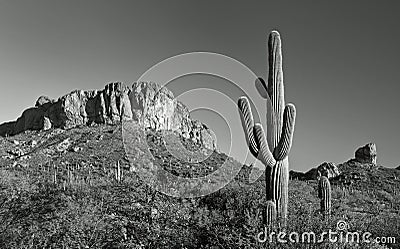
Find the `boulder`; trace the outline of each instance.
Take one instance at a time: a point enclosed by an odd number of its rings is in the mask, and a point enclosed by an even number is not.
[[[305,173],[294,171],[292,169],[289,173],[291,179],[304,180],[316,180],[320,178],[318,177],[325,176],[329,179],[334,178],[340,175],[341,173],[338,168],[334,163],[330,162],[324,162],[317,167],[311,169]]]
[[[35,147],[37,145],[37,141],[36,140],[32,140],[28,142],[28,145],[32,147]]]
[[[45,104],[52,103],[55,101],[47,96],[40,96],[37,100],[35,104],[35,108],[36,107],[44,106]]]
[[[67,138],[63,140],[63,141],[56,145],[56,150],[59,152],[63,152],[67,150],[71,145],[72,143],[70,139],[71,138]]]
[[[323,176],[327,177],[328,179],[333,178],[341,174],[339,170],[335,164],[331,162],[325,162],[318,166],[314,172],[313,179],[317,179],[318,177]]]
[[[46,130],[44,131],[51,129],[52,127],[52,125],[50,119],[48,117],[44,117],[43,124],[43,130]]]
[[[369,143],[364,146],[357,149],[355,153],[355,160],[361,163],[366,163],[376,165],[377,157],[376,145],[373,143]]]

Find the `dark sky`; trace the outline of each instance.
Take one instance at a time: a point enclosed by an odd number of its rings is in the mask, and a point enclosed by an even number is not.
[[[304,171],[325,161],[340,163],[352,157],[356,148],[369,142],[376,142],[378,152],[378,163],[391,168],[400,165],[399,145],[400,101],[398,97],[400,89],[400,9],[398,1],[149,1],[45,0],[26,1],[16,0],[2,0],[0,4],[0,122],[16,119],[26,107],[33,106],[38,96],[45,95],[55,98],[76,89],[102,89],[106,83],[113,81],[134,82],[148,69],[160,61],[179,54],[199,51],[219,53],[238,60],[258,75],[265,77],[267,73],[266,41],[270,31],[276,29],[280,31],[283,42],[284,73],[286,101],[294,103],[297,109],[297,119],[293,147],[290,154],[291,168]],[[244,139],[234,102],[241,93],[235,85],[225,79],[209,75],[187,75],[171,82],[169,86],[190,108],[205,108],[193,112],[193,116],[202,120],[215,130],[219,145],[223,151],[228,151],[232,141],[231,155],[236,158],[248,149],[240,142],[235,142],[235,138]],[[247,93],[254,100],[263,121],[265,114],[263,100],[257,94]],[[254,82],[233,82],[247,91],[254,90]],[[200,86],[204,89],[190,91]],[[232,73],[240,73],[232,67]],[[227,127],[231,128],[232,140]]]

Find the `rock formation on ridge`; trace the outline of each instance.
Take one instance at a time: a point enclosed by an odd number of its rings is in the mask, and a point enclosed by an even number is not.
[[[376,145],[373,143],[369,143],[364,146],[357,149],[355,153],[355,160],[356,160],[361,163],[367,163],[371,164],[376,165],[377,161],[377,156]]]
[[[313,179],[317,179],[320,176],[324,176],[328,178],[329,179],[333,178],[341,174],[339,170],[335,164],[331,162],[324,162],[316,168],[312,169],[307,173],[311,174]]]
[[[301,180],[316,180],[321,176],[325,176],[329,179],[333,178],[341,174],[338,168],[334,163],[330,162],[324,162],[317,167],[311,169],[305,173],[293,171],[290,171],[290,174],[291,178]]]
[[[130,87],[126,86],[120,82],[108,83],[102,90],[76,90],[57,99],[53,100],[48,97],[44,96],[39,97],[34,107],[26,109],[16,121],[4,123],[0,125],[0,136],[11,136],[29,130],[47,130],[51,128],[57,128],[68,129],[82,125],[103,124],[117,124],[123,121],[129,121],[138,122],[145,128],[150,128],[156,130],[167,130],[176,131],[184,137],[191,139],[196,143],[202,144],[205,148],[212,149],[216,149],[215,136],[207,126],[196,120],[191,119],[187,107],[181,102],[175,99],[173,93],[166,88],[152,82],[136,82]]]
[[[366,165],[374,167],[377,165],[376,162],[377,157],[376,146],[374,143],[370,143],[358,148],[355,152],[355,157],[343,163],[336,166],[334,163],[329,162],[325,162],[315,168],[313,168],[308,171],[304,173],[291,170],[290,172],[290,176],[292,179],[305,180],[316,180],[319,175],[328,177],[329,179],[337,177],[341,175],[341,168],[351,165],[361,165],[365,166]]]

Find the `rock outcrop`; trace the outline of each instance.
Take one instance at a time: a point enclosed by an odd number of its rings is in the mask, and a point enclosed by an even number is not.
[[[76,90],[59,98],[54,100],[46,96],[39,97],[34,106],[25,110],[17,120],[0,125],[0,136],[11,136],[29,130],[47,130],[51,128],[58,128],[67,129],[83,125],[102,124],[116,124],[125,120],[130,121],[138,122],[145,128],[150,128],[156,130],[169,130],[178,131],[183,137],[191,139],[195,142],[201,144],[210,149],[216,149],[215,138],[214,134],[205,125],[198,121],[191,119],[187,107],[182,103],[175,99],[173,93],[166,88],[152,82],[138,82],[129,87],[120,82],[108,83],[103,90]]]
[[[324,176],[328,178],[329,179],[333,178],[341,174],[339,170],[335,164],[331,162],[325,162],[320,165],[312,172],[311,171],[313,179],[316,179],[320,177],[320,176]]]
[[[146,127],[149,127],[158,130],[164,129],[165,130],[176,130],[180,124],[173,121],[174,115],[180,115],[175,112],[177,101],[169,90],[164,87],[162,87],[155,83],[140,82],[138,83],[134,83],[132,87],[132,94],[129,96],[133,113],[133,120],[140,122]]]
[[[39,97],[34,107],[29,108],[23,112],[21,116],[14,122],[7,123],[0,126],[0,135],[14,135],[29,130],[47,130],[53,127],[66,129],[75,127],[81,125],[89,125],[93,123],[102,123],[113,124],[124,119],[128,120],[132,118],[132,113],[128,96],[130,89],[119,82],[106,85],[104,89],[99,91],[95,90],[91,91],[76,90],[59,98],[58,100],[53,100],[48,97],[44,96]]]
[[[328,178],[329,179],[336,177],[340,175],[340,172],[338,168],[334,163],[330,162],[325,162],[315,168],[313,168],[305,173],[293,171],[290,171],[290,176],[292,179],[305,180],[317,180],[319,177],[324,176]]]
[[[357,149],[355,153],[355,160],[361,163],[366,163],[376,165],[377,160],[377,156],[376,145],[373,143],[369,143],[364,146]]]
[[[202,145],[206,148],[213,149],[217,149],[214,133],[205,125],[199,121],[191,119],[188,108],[181,102],[175,99],[173,93],[166,88],[152,82],[135,82],[132,86],[132,90],[129,98],[132,110],[132,119],[147,128],[150,128],[156,130],[166,130],[177,131],[185,138],[190,139],[194,142]]]
[[[314,180],[321,176],[325,176],[331,179],[360,179],[363,177],[356,173],[347,176],[348,168],[355,169],[358,167],[360,169],[373,169],[379,167],[376,162],[377,156],[376,145],[373,143],[369,143],[355,150],[355,158],[350,159],[346,162],[336,165],[330,162],[325,162],[315,168],[313,168],[305,173],[302,172],[292,171],[289,172],[291,179],[306,180]],[[400,169],[400,166],[397,168]]]

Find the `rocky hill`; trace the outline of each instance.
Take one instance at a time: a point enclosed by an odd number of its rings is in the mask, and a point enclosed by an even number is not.
[[[12,136],[28,130],[47,130],[51,128],[57,128],[68,129],[80,126],[88,126],[96,124],[115,124],[132,120],[137,122],[145,128],[149,128],[157,130],[166,130],[177,131],[184,137],[192,140],[196,143],[201,144],[210,149],[217,149],[215,142],[215,136],[211,130],[204,124],[199,121],[191,119],[187,107],[182,103],[174,98],[173,92],[152,82],[136,82],[130,87],[126,86],[120,82],[107,84],[103,90],[92,90],[88,91],[80,90],[76,90],[59,98],[54,100],[46,96],[39,97],[34,107],[26,109],[16,121],[5,123],[0,125],[0,136]]]
[[[69,129],[54,128],[44,131],[27,131],[8,138],[0,138],[0,239],[3,248],[22,248],[26,245],[34,245],[40,248],[238,248],[265,248],[265,244],[258,243],[254,236],[263,230],[263,209],[265,202],[265,183],[262,177],[252,184],[248,180],[250,168],[244,166],[237,176],[227,185],[213,194],[196,198],[176,198],[167,196],[153,189],[137,174],[137,170],[144,162],[139,155],[134,164],[129,162],[124,149],[121,125],[106,125],[76,127]],[[400,171],[395,169],[390,172],[382,167],[371,167],[353,160],[344,167],[339,166],[341,178],[332,178],[333,214],[327,221],[319,212],[316,180],[301,181],[292,179],[289,184],[289,216],[288,227],[293,231],[306,231],[323,232],[329,227],[334,228],[339,219],[347,221],[352,230],[367,231],[377,236],[400,236]],[[155,163],[174,175],[192,178],[211,174],[226,161],[229,168],[242,167],[239,163],[223,154],[211,150],[206,160],[189,162],[180,160],[167,150],[168,143],[181,143],[189,150],[195,151],[200,149],[199,145],[173,132],[175,140],[164,141],[163,136],[164,132],[148,129],[144,140],[135,144],[138,149],[149,147]],[[314,248],[397,248],[395,243],[387,247],[381,247],[363,244],[343,247],[324,243]],[[310,245],[293,244],[283,248],[310,248]],[[277,244],[272,244],[273,248],[279,248]],[[350,180],[352,184],[344,184]]]

